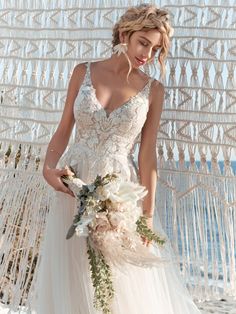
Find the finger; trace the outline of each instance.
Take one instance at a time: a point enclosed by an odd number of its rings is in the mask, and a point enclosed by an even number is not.
[[[62,192],[69,195],[73,197],[75,197],[75,196],[72,191],[68,189],[69,190],[64,190],[60,192]]]
[[[70,196],[75,197],[74,193],[69,189],[68,188],[68,192],[67,192]]]
[[[68,167],[67,165],[63,168],[68,170],[70,170],[68,171],[72,174],[76,174],[73,172],[73,168],[72,167]]]
[[[143,243],[146,247],[147,245],[148,240],[144,237],[142,237],[142,238]]]
[[[70,195],[74,197],[74,193],[67,187],[62,183],[60,182],[58,186],[59,187],[55,189],[58,191],[61,191],[62,192]]]
[[[141,238],[144,245],[146,240],[145,238],[146,237],[141,236]]]
[[[59,169],[59,174],[60,176],[67,175],[71,176],[75,174],[69,169],[61,169],[60,171]]]
[[[144,245],[148,247],[150,245],[151,241],[146,238],[144,238],[143,241]]]

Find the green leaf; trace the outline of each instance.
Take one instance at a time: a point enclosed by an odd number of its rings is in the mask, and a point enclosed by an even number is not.
[[[141,217],[136,221],[137,227],[136,231],[143,237],[144,237],[150,241],[154,241],[155,242],[159,245],[165,245],[163,244],[167,241],[163,238],[162,238],[157,234],[150,229],[147,224],[147,217],[143,216],[139,216]]]
[[[93,302],[96,309],[101,310],[103,314],[111,314],[110,305],[110,301],[114,296],[114,291],[110,266],[107,264],[101,252],[96,250],[92,248],[89,242],[89,239],[87,239],[87,244],[88,250],[87,250],[90,267],[92,283],[94,288],[94,298]]]
[[[72,224],[67,233],[66,238],[67,240],[71,238],[75,233],[76,227],[74,224]]]

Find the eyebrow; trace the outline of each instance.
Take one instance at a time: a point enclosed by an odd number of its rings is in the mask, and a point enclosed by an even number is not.
[[[146,40],[151,44],[153,43],[150,41],[150,40],[143,36],[141,36],[139,37]],[[155,45],[155,47],[161,47],[161,45]]]

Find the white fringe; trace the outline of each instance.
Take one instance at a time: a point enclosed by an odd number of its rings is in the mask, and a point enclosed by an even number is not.
[[[210,298],[225,295],[236,295],[236,248],[235,244],[236,226],[236,178],[232,171],[231,167],[226,161],[224,172],[220,172],[218,163],[214,159],[212,162],[212,171],[209,170],[203,157],[198,171],[190,171],[193,164],[188,168],[180,161],[178,168],[171,157],[171,148],[169,147],[168,155],[170,159],[165,161],[162,150],[159,148],[158,169],[157,202],[157,209],[160,215],[164,229],[167,233],[178,256],[183,275],[188,283],[189,289],[194,297],[199,299]]]
[[[49,189],[44,180],[41,174],[24,171],[13,171],[15,172],[1,173],[0,210],[1,215],[0,226],[0,284],[1,302],[6,304],[10,302],[12,310],[17,309],[18,305],[24,305],[27,299],[27,295],[32,282],[33,276],[37,269],[37,261],[46,218],[49,207],[50,199]]]
[[[162,218],[162,222],[183,265],[183,271],[193,295],[204,298],[219,294],[236,294],[235,263],[235,219],[236,182],[230,162],[236,151],[235,104],[236,100],[234,75],[235,67],[235,0],[202,1],[188,0],[175,1],[171,0],[154,1],[149,1],[169,10],[175,31],[167,64],[166,86],[167,95],[158,136],[159,168],[157,195],[157,208]],[[0,299],[5,303],[10,302],[13,308],[25,302],[32,278],[29,274],[36,270],[41,237],[50,201],[48,188],[40,174],[45,148],[59,120],[64,103],[69,79],[73,68],[76,63],[108,57],[111,51],[111,28],[127,7],[143,2],[128,0],[66,0],[41,0],[9,0],[0,2],[1,15],[0,24],[2,58],[0,64],[1,95],[0,100],[1,119],[0,124],[0,140],[5,141],[1,144],[0,155],[0,267]],[[217,160],[220,149],[223,154],[225,168],[221,174]],[[177,167],[173,158],[175,145],[179,154],[179,166]],[[209,152],[212,169],[208,169],[206,158]],[[187,151],[191,162],[188,169],[185,164]],[[200,157],[201,164],[198,170],[195,161]],[[218,278],[222,278],[222,287],[218,286]],[[20,157],[16,166],[16,157],[19,151]],[[11,143],[9,157],[5,157]],[[163,157],[166,149],[167,158]]]

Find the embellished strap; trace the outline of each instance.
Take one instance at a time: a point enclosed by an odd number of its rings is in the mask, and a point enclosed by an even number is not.
[[[148,83],[147,83],[149,91],[150,92],[151,85],[152,83],[155,79],[151,77],[150,76]]]
[[[87,62],[85,63],[86,67],[86,71],[83,82],[83,85],[89,85],[90,83],[90,62]]]
[[[143,89],[144,94],[147,96],[151,95],[150,94],[151,85],[154,80],[154,78],[150,77],[149,80]]]

